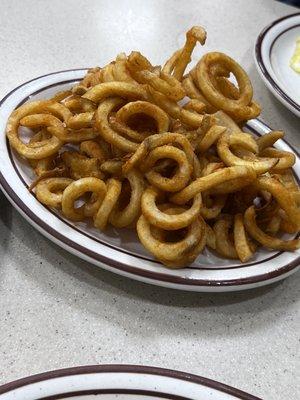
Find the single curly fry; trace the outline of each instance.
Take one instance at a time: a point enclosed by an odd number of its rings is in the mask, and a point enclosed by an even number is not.
[[[9,140],[10,144],[20,155],[29,159],[41,159],[52,155],[56,153],[61,147],[63,143],[60,139],[53,135],[52,134],[51,138],[39,146],[34,148],[30,146],[30,144],[23,143],[19,137],[19,132],[20,121],[24,118],[32,114],[43,113],[47,112],[52,105],[52,102],[46,101],[34,101],[36,102],[26,103],[14,111],[12,113],[8,120],[6,130],[6,134]],[[55,123],[60,125],[60,121],[57,119]],[[53,122],[54,115],[51,120],[52,124]]]
[[[229,236],[229,230],[232,225],[232,220],[229,215],[225,215],[220,217],[213,227],[216,239],[216,251],[222,256],[231,259],[237,259],[238,255],[234,245],[231,240]]]
[[[110,126],[108,118],[110,113],[118,106],[122,105],[124,100],[117,98],[109,98],[111,99],[104,100],[99,106],[95,114],[95,121],[96,127],[102,137],[105,141],[118,148],[127,152],[134,152],[138,148],[138,144],[130,140],[123,137],[117,132],[113,130]]]
[[[208,190],[212,189],[218,185],[230,181],[237,178],[241,178],[245,181],[247,177],[246,184],[256,179],[256,175],[255,171],[251,168],[244,166],[236,166],[234,167],[230,167],[224,168],[213,173],[207,176],[201,177],[195,180],[183,189],[177,193],[171,196],[171,200],[176,204],[184,204],[194,197],[198,193]]]
[[[258,242],[262,245],[270,249],[292,251],[296,250],[300,248],[300,239],[289,240],[285,240],[274,237],[267,234],[261,230],[258,226],[256,222],[256,215],[254,206],[250,206],[246,211],[244,215],[244,221],[247,232]]]
[[[160,193],[156,188],[150,187],[143,192],[141,203],[142,211],[143,215],[156,227],[168,230],[177,230],[189,226],[199,215],[200,210],[201,206],[201,194],[196,195],[194,199],[191,207],[179,214],[173,215],[168,214],[160,210],[156,204],[156,200]]]
[[[35,193],[38,200],[42,203],[50,207],[58,208],[61,207],[63,192],[73,181],[72,179],[60,177],[54,177],[50,178],[44,179],[37,183],[35,189]]]
[[[107,189],[106,194],[98,210],[94,216],[94,226],[102,231],[104,231],[107,225],[109,217],[114,207],[117,202],[121,192],[122,183],[118,180],[112,178],[107,181],[106,185]]]
[[[181,267],[190,263],[195,260],[195,259],[205,246],[206,238],[205,222],[200,218],[196,220],[188,227],[187,232],[183,239],[173,243],[171,242],[165,242],[155,238],[151,229],[151,225],[145,217],[141,215],[137,223],[137,232],[140,240],[146,249],[167,266],[172,268]],[[183,212],[182,208],[174,207],[173,208],[169,207],[166,212],[179,213]]]
[[[241,147],[245,147],[248,141],[249,148],[251,148],[251,140],[253,140],[253,144],[257,147],[257,146],[253,138],[250,139],[250,135],[246,137],[245,134],[235,134],[230,135],[225,133],[219,139],[217,145],[217,150],[220,157],[224,163],[228,166],[236,166],[241,165],[246,166],[254,169],[258,174],[262,174],[272,169],[278,162],[278,158],[263,158],[257,157],[253,160],[249,161],[241,158],[237,156],[230,150],[230,146],[240,144]]]
[[[91,177],[85,177],[77,180],[68,185],[63,192],[62,199],[62,211],[65,216],[70,219],[74,221],[81,221],[87,216],[91,217],[96,213],[100,206],[105,196],[107,191],[105,183],[101,180],[97,178]],[[92,197],[91,195],[90,200],[86,201],[83,205],[77,208],[75,206],[75,201],[82,196],[92,191]]]
[[[243,216],[242,214],[236,214],[234,217],[234,245],[238,256],[241,261],[241,262],[245,262],[249,260],[253,255],[253,252],[249,244],[249,241],[247,237],[244,225]]]
[[[119,202],[117,202],[110,215],[109,218],[110,223],[114,226],[120,228],[128,226],[134,222],[139,217],[140,213],[141,203],[141,199],[144,188],[144,183],[143,178],[139,171],[133,170],[126,174],[125,176],[129,183],[130,187],[130,198],[128,203],[125,208],[121,209],[119,207]],[[124,183],[123,181],[122,188],[123,188]]]
[[[93,101],[95,103],[99,104],[100,102],[108,97],[119,97],[125,99],[138,100],[136,99],[147,100],[147,92],[142,86],[138,86],[132,83],[126,82],[107,82],[105,83],[101,83],[89,89],[82,97],[89,100]]]

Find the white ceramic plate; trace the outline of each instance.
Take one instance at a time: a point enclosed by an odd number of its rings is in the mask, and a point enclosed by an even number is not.
[[[296,44],[296,40],[300,35],[300,12],[277,20],[265,28],[260,34],[257,39],[255,47],[255,58],[257,69],[265,84],[278,99],[290,110],[298,116],[300,116],[300,74],[295,72],[289,65],[290,61],[295,49]]]
[[[0,400],[56,400],[61,399],[84,400],[158,400],[162,399],[179,400],[254,400],[261,400],[256,397],[218,382],[191,374],[158,368],[126,365],[100,365],[93,366],[78,367],[43,373],[9,383],[0,387]]]
[[[16,209],[36,228],[48,238],[65,249],[89,262],[119,274],[142,281],[162,286],[194,291],[226,291],[241,290],[268,284],[284,278],[295,271],[298,267],[300,260],[299,252],[273,252],[260,250],[252,261],[245,264],[220,258],[207,250],[190,266],[184,269],[176,270],[167,269],[153,259],[142,246],[137,239],[135,232],[126,229],[118,230],[111,228],[102,233],[86,223],[73,223],[63,218],[59,213],[49,209],[38,202],[33,194],[26,190],[33,178],[33,174],[27,163],[10,149],[4,134],[7,119],[12,111],[21,104],[29,100],[51,97],[57,91],[67,89],[82,77],[87,70],[73,70],[58,72],[37,78],[15,89],[4,98],[0,105],[0,126],[2,134],[0,138],[0,184],[4,193]],[[258,134],[262,134],[270,130],[259,120],[254,120],[249,123],[249,129]],[[279,143],[279,148],[296,152],[282,139]],[[295,169],[298,178],[300,175],[300,161],[298,157]]]

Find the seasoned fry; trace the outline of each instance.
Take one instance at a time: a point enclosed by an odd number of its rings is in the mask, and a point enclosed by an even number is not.
[[[255,171],[251,168],[244,166],[236,166],[232,167],[224,168],[211,174],[207,176],[201,177],[195,180],[183,189],[176,194],[172,195],[171,200],[176,204],[184,204],[194,197],[197,194],[208,190],[213,188],[219,184],[232,180],[236,178],[249,178],[254,181],[256,177]]]
[[[67,178],[57,177],[55,178],[50,178],[44,179],[37,183],[35,190],[36,196],[39,201],[44,204],[51,207],[58,208],[61,206],[63,193],[64,189],[70,185],[74,180]]]
[[[107,190],[106,194],[100,206],[94,216],[94,226],[102,231],[106,228],[108,221],[110,215],[120,195],[121,191],[122,183],[118,180],[112,178],[107,181],[106,186]]]
[[[247,261],[253,256],[253,252],[249,244],[244,225],[243,216],[242,214],[236,214],[234,218],[234,243],[237,254],[239,258],[242,262],[246,262]]]
[[[278,140],[283,138],[284,134],[282,131],[272,131],[260,137],[255,141],[257,141],[258,147],[260,152],[264,150],[265,148],[272,147],[276,142]]]
[[[189,226],[199,215],[201,207],[201,195],[199,194],[194,197],[192,206],[188,209],[179,214],[172,215],[164,212],[159,209],[159,206],[156,205],[156,200],[160,193],[158,190],[152,187],[148,187],[144,192],[142,196],[141,202],[142,212],[145,217],[156,227],[168,230],[177,230]]]
[[[150,184],[162,190],[170,192],[175,192],[180,190],[186,186],[189,181],[191,177],[192,171],[192,166],[189,162],[184,152],[173,146],[164,145],[156,148],[152,150],[144,161],[143,168],[146,177]],[[169,178],[163,176],[156,171],[151,169],[157,161],[163,159],[171,159],[177,162],[178,166],[177,170],[173,176]]]
[[[259,154],[263,157],[270,157],[278,160],[278,162],[272,168],[272,172],[288,169],[294,165],[296,161],[296,158],[294,154],[286,151],[281,151],[277,149],[268,147],[263,150]]]
[[[74,221],[82,221],[86,217],[90,217],[94,215],[98,210],[105,196],[107,191],[105,183],[101,180],[97,178],[91,177],[86,177],[74,181],[67,186],[63,192],[62,199],[62,211],[65,216],[70,219]],[[75,208],[75,201],[88,192],[92,192],[92,195],[89,200],[85,202],[82,206]]]
[[[231,259],[237,259],[238,255],[234,245],[230,239],[229,234],[229,230],[232,225],[232,220],[231,216],[227,215],[223,215],[223,216],[219,218],[213,227],[216,239],[216,251],[222,256]]]
[[[157,106],[148,102],[142,101],[137,101],[135,102],[129,102],[119,110],[116,114],[116,118],[120,121],[126,123],[132,116],[140,114],[150,116],[156,123],[156,128],[158,133],[167,132],[169,127],[169,118],[167,114],[163,110]]]
[[[141,214],[137,224],[137,232],[142,243],[158,260],[163,260],[165,264],[171,267],[181,267],[191,262],[200,253],[206,242],[205,222],[201,219],[195,221],[189,226],[187,234],[185,235],[183,239],[174,243],[170,242],[163,242],[155,238],[151,230],[151,223]],[[177,208],[170,208],[165,210],[166,212],[170,212],[174,211],[177,215],[185,210],[177,206]],[[190,260],[185,260],[187,256]]]
[[[268,192],[275,198],[279,205],[285,212],[288,219],[299,229],[300,225],[300,209],[297,204],[293,196],[293,194],[278,181],[276,179],[269,177],[263,176],[258,178],[255,184],[260,190],[264,190]]]
[[[213,106],[226,112],[240,120],[246,120],[256,117],[260,112],[260,108],[257,104],[252,102],[253,91],[251,83],[246,73],[238,63],[228,56],[222,53],[216,52],[211,52],[204,55],[197,65],[196,69],[197,77],[197,84],[205,96]],[[239,99],[234,99],[224,96],[224,94],[217,90],[212,81],[210,73],[210,67],[216,64],[221,64],[228,71],[233,73],[238,83],[239,91]]]
[[[147,100],[147,92],[142,86],[138,86],[132,83],[126,82],[107,82],[105,83],[101,83],[93,87],[86,92],[82,97],[86,99],[90,100],[95,103],[98,104],[103,100],[107,98],[114,97],[119,97],[125,99],[137,100],[138,99]]]
[[[7,123],[6,133],[11,145],[19,154],[28,159],[41,159],[52,155],[57,153],[62,146],[63,142],[58,138],[54,135],[46,142],[44,142],[41,146],[34,148],[27,144],[22,142],[22,141],[19,137],[19,131],[20,121],[25,117],[34,114],[38,112],[45,112],[48,108],[49,102],[38,101],[30,103],[27,103],[21,106],[12,113]],[[56,124],[59,124],[58,119]]]
[[[245,226],[249,234],[258,242],[262,245],[270,249],[281,250],[293,251],[300,248],[300,239],[286,240],[280,239],[269,235],[262,231],[258,226],[256,222],[256,218],[255,209],[253,205],[246,210],[244,217]]]
[[[138,144],[130,140],[123,137],[117,132],[112,129],[109,123],[108,116],[115,108],[123,103],[122,99],[116,98],[111,98],[102,102],[99,106],[95,114],[95,124],[100,134],[105,141],[118,148],[126,152],[132,152],[136,150],[138,146]]]
[[[87,128],[92,126],[92,121],[94,117],[94,112],[92,111],[86,111],[88,112],[81,113],[71,116],[68,120],[67,124],[68,128],[73,129],[78,129]]]
[[[135,170],[131,170],[128,174],[125,175],[129,183],[130,187],[130,196],[129,201],[125,208],[120,209],[118,201],[110,214],[109,220],[112,225],[118,228],[120,228],[128,226],[136,220],[140,216],[141,199],[144,188],[144,183],[141,173]],[[124,180],[123,182],[122,189],[124,185]]]
[[[248,141],[245,140],[245,134],[223,134],[218,141],[217,146],[218,153],[223,162],[228,166],[234,166],[243,165],[253,169],[259,174],[265,173],[274,167],[278,162],[278,158],[266,158],[264,159],[257,157],[252,161],[246,160],[236,156],[230,149],[230,145],[240,145],[241,147],[251,151],[255,150],[255,148],[251,148],[251,140],[256,147],[254,139],[250,138],[250,135],[246,137],[250,140]],[[248,145],[248,148],[244,147]]]
[[[191,55],[198,40],[202,46],[204,45],[206,40],[206,31],[202,27],[198,26],[193,26],[186,34],[186,42],[182,50],[178,54],[176,51],[176,60],[170,64],[170,68],[167,63],[164,67],[164,71],[169,74],[173,71],[173,75],[177,80],[181,81],[185,70],[188,64],[191,60]]]

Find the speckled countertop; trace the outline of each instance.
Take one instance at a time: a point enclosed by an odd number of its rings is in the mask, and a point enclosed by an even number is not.
[[[19,377],[48,370],[77,365],[103,363],[126,363],[145,364],[177,369],[202,375],[234,386],[263,398],[276,400],[300,398],[300,389],[295,376],[299,370],[299,273],[276,285],[247,292],[223,295],[186,293],[141,284],[106,272],[89,265],[64,251],[39,234],[18,214],[0,192],[0,384]],[[218,49],[230,54],[245,66],[253,82],[257,100],[265,107],[262,116],[271,126],[285,129],[287,137],[296,147],[300,145],[299,120],[282,106],[265,88],[255,69],[252,55],[255,38],[261,29],[272,20],[297,10],[272,0],[123,1],[71,0],[0,0],[0,97],[24,81],[46,73],[64,69],[96,65],[114,58],[118,52],[139,49],[157,64],[182,43],[185,30],[193,24],[203,24],[208,30],[207,50]]]

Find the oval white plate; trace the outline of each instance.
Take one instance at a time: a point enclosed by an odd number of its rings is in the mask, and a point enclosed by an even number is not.
[[[284,278],[295,271],[298,267],[300,260],[299,252],[273,252],[260,250],[254,259],[243,265],[236,261],[222,259],[207,250],[188,268],[177,270],[167,269],[153,259],[142,246],[137,239],[135,232],[126,229],[116,230],[112,228],[103,233],[83,222],[73,223],[65,219],[57,212],[49,209],[38,202],[33,194],[28,191],[27,187],[33,178],[33,174],[27,163],[10,149],[4,134],[7,119],[12,111],[21,104],[29,100],[51,97],[57,91],[67,89],[82,77],[86,70],[74,70],[58,72],[37,78],[20,86],[7,95],[0,104],[0,126],[2,134],[0,138],[0,184],[4,193],[17,210],[36,228],[51,240],[65,249],[93,264],[128,277],[153,284],[185,290],[200,291],[226,291],[241,290],[268,284]],[[257,134],[262,134],[270,130],[260,120],[252,120],[248,127]],[[281,140],[279,144],[279,148],[296,152],[287,143]],[[298,177],[300,176],[300,161],[298,156],[295,170]]]
[[[255,47],[255,58],[257,69],[265,84],[280,101],[290,110],[298,116],[300,116],[300,74],[295,72],[289,65],[290,61],[295,49],[297,37],[300,37],[300,13],[296,13],[279,19],[275,21],[265,28],[260,34],[257,39]]]
[[[97,399],[102,400],[157,400],[161,399],[180,400],[202,400],[206,399],[215,400],[261,400],[256,397],[218,382],[198,376],[182,372],[158,368],[128,365],[99,365],[97,366],[90,366],[76,367],[43,373],[22,379],[0,386],[0,400],[56,400],[60,399],[91,400]]]

